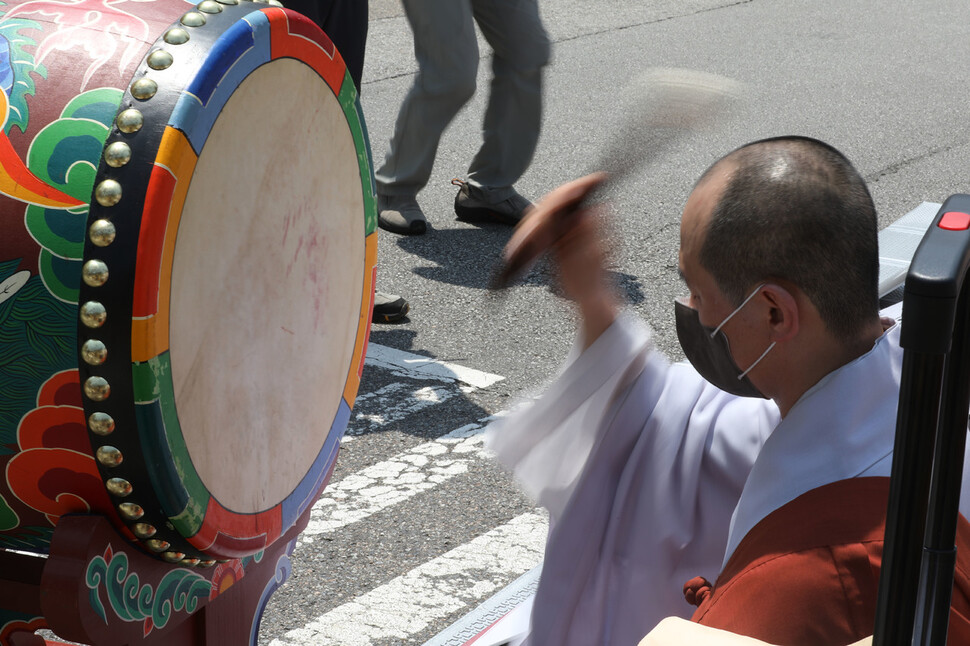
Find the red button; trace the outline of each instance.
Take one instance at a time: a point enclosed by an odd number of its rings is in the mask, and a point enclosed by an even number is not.
[[[965,230],[970,228],[970,214],[962,212],[947,212],[942,217],[938,225],[941,228],[948,230]]]

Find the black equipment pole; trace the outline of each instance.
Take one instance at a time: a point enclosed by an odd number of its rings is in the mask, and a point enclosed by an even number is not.
[[[967,282],[964,284],[958,306],[951,348],[947,361],[943,385],[943,392],[927,518],[922,570],[915,622],[914,642],[922,644],[946,644],[946,639],[956,557],[955,540],[963,471],[963,458],[966,446],[968,411],[970,406],[970,351],[968,313]]]
[[[970,399],[968,300],[964,285],[970,263],[970,195],[953,195],[943,204],[913,257],[904,291],[901,345],[905,349],[882,565],[873,646],[945,645],[955,560],[955,538]]]
[[[935,428],[938,415],[938,405],[944,364],[943,355],[926,355],[906,353],[904,357],[900,395],[883,554],[878,594],[873,646],[911,646],[921,566],[921,557],[930,480],[930,464],[933,454],[933,432],[899,432],[901,428]]]

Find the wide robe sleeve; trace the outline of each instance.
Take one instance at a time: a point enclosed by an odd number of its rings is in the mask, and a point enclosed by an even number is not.
[[[585,351],[576,354],[541,399],[495,423],[489,433],[490,446],[529,492],[550,511],[550,527],[543,570],[533,610],[531,645],[635,644],[664,616],[690,617],[691,607],[683,600],[682,583],[697,574],[715,579],[720,568],[732,512],[760,447],[780,418],[772,401],[734,397],[710,385],[687,364],[672,365],[651,346],[649,329],[634,319],[621,317]]]

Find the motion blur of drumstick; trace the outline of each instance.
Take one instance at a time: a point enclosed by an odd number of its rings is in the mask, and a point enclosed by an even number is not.
[[[490,285],[490,289],[503,289],[526,272],[536,259],[560,240],[570,228],[572,216],[592,201],[606,185],[620,182],[636,169],[658,158],[686,135],[709,124],[739,102],[743,89],[738,82],[718,75],[692,70],[665,68],[656,68],[647,71],[634,79],[625,91],[621,106],[624,111],[623,123],[605,147],[591,170],[593,174],[557,188],[539,202],[516,229],[504,250],[502,260]]]

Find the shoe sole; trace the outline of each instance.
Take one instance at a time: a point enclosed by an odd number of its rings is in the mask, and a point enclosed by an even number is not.
[[[403,235],[421,235],[427,232],[427,228],[426,221],[414,221],[406,228],[386,223],[385,221],[379,218],[379,228],[392,233]]]
[[[492,221],[511,226],[516,226],[521,220],[521,216],[517,217],[501,213],[485,207],[468,207],[455,204],[455,212],[458,220],[468,222]]]

